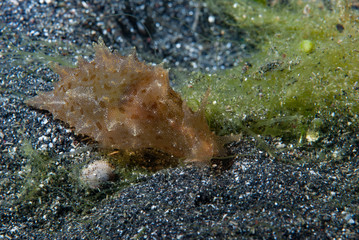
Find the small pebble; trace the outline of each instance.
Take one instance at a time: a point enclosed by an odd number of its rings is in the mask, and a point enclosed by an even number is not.
[[[81,178],[83,181],[89,188],[94,189],[100,188],[102,184],[113,179],[115,175],[114,172],[114,167],[109,163],[103,160],[99,160],[90,164],[85,168],[82,170],[81,174]]]

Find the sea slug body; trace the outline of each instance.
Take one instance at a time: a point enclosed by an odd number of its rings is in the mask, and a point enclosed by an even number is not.
[[[139,149],[152,148],[160,150],[179,158],[184,158],[189,162],[208,163],[213,156],[219,154],[219,150],[215,135],[210,130],[205,118],[203,106],[197,112],[193,112],[181,98],[179,94],[170,87],[169,82],[168,71],[159,66],[150,66],[138,60],[134,52],[126,57],[122,56],[117,52],[111,53],[101,40],[98,44],[94,44],[95,56],[94,61],[88,62],[80,57],[77,68],[62,67],[58,66],[54,69],[60,75],[60,81],[55,84],[53,91],[41,93],[25,102],[33,107],[50,111],[54,117],[66,122],[75,129],[76,133],[90,136],[100,143],[104,148],[123,149]]]

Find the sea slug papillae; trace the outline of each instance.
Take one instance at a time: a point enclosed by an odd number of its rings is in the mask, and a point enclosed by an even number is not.
[[[66,122],[75,129],[75,133],[87,135],[99,142],[102,147],[117,149],[137,149],[152,148],[157,149],[179,158],[184,158],[189,162],[208,163],[211,158],[220,152],[214,135],[210,130],[205,118],[203,105],[197,112],[193,112],[181,98],[179,94],[170,87],[169,82],[168,71],[159,66],[151,66],[139,61],[134,53],[124,57],[117,52],[111,53],[101,40],[98,44],[94,44],[95,56],[94,61],[88,62],[81,58],[78,61],[78,66],[74,68],[56,66],[55,71],[60,75],[60,81],[55,84],[53,91],[41,93],[25,102],[33,107],[50,111],[54,117]]]

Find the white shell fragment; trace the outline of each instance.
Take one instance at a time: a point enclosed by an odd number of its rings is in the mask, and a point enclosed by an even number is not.
[[[109,163],[103,160],[99,160],[90,164],[82,170],[81,174],[81,178],[86,185],[88,185],[89,188],[94,189],[100,188],[102,184],[113,179],[115,175],[114,170],[115,170],[113,166]]]

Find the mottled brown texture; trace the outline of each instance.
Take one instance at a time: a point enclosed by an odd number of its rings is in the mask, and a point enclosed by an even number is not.
[[[203,106],[198,112],[193,112],[175,91],[169,85],[168,71],[159,66],[150,66],[137,60],[135,53],[125,57],[116,52],[112,53],[101,43],[94,45],[96,55],[93,61],[87,62],[80,57],[77,68],[69,68],[57,66],[55,70],[60,76],[61,80],[55,84],[54,90],[50,92],[43,92],[25,102],[33,107],[50,111],[54,117],[62,120],[75,128],[76,133],[87,135],[93,138],[106,148],[123,149],[135,149],[154,148],[165,152],[179,158],[185,158],[190,162],[208,163],[212,156],[219,154],[214,134],[210,131],[204,115]]]

